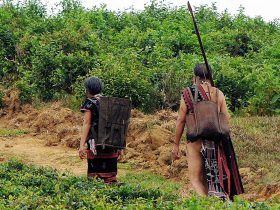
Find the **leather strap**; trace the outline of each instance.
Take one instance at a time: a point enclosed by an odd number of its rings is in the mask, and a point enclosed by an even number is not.
[[[196,78],[195,92],[195,95],[194,100],[196,104],[198,101],[198,89],[200,84],[198,83],[200,83],[200,79],[198,75]]]
[[[218,105],[219,101],[219,90],[220,89],[216,88],[216,102]]]
[[[217,87],[216,90],[216,97],[217,111],[217,116],[218,120],[219,130],[221,133],[221,125],[219,113],[220,113],[219,106],[219,91]]]
[[[209,86],[209,84],[207,84],[208,91],[210,102],[211,100],[211,94]]]
[[[197,102],[196,100],[196,104],[194,99],[192,93],[189,87],[187,89],[189,93],[190,98],[191,98],[193,109],[194,116],[196,125],[195,128],[196,126],[196,134],[198,134],[198,122],[197,115],[196,106]],[[198,93],[198,90],[197,91]]]

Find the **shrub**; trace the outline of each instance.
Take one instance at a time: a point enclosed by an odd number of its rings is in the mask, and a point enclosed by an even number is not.
[[[33,93],[33,89],[32,85],[28,84],[27,81],[21,80],[16,82],[16,87],[19,91],[20,92],[19,94],[19,98],[22,103],[31,103],[32,101]]]
[[[62,0],[60,4],[61,9],[57,14],[47,15],[45,6],[40,1],[34,0],[15,5],[10,1],[5,1],[0,7],[0,78],[9,86],[14,86],[17,81],[31,86],[33,98],[48,101],[57,99],[59,95],[70,94],[74,104],[79,101],[72,95],[79,83],[77,79],[93,74],[103,78],[105,86],[104,94],[132,98],[134,106],[148,112],[166,107],[176,109],[180,98],[180,92],[186,85],[191,84],[192,70],[196,63],[203,60],[196,36],[193,31],[193,24],[189,13],[185,7],[173,8],[164,2],[152,1],[147,5],[143,11],[131,11],[117,12],[109,11],[106,7],[94,8],[88,10],[83,8],[78,0]],[[238,14],[234,16],[225,11],[221,13],[217,11],[217,6],[199,6],[195,12],[198,21],[202,39],[209,61],[213,68],[215,81],[219,88],[225,92],[229,102],[229,106],[234,113],[247,112],[254,114],[277,114],[279,99],[275,95],[278,89],[274,87],[272,92],[263,90],[272,88],[268,82],[260,77],[254,77],[254,70],[259,69],[262,75],[270,75],[273,84],[277,84],[279,75],[279,45],[280,29],[278,20],[267,23],[260,17],[252,18],[245,16],[242,7]],[[24,98],[30,95],[27,89],[21,83],[20,88],[24,89],[25,94]],[[272,102],[268,103],[262,101],[263,97]]]
[[[5,95],[3,90],[0,89],[0,108],[3,108],[4,104],[3,101],[4,95]]]
[[[121,68],[114,69],[105,71],[100,69],[93,70],[88,74],[91,76],[97,76],[102,80],[103,84],[103,95],[109,96],[127,98],[131,99],[133,106],[138,108],[145,112],[151,112],[157,109],[161,101],[160,95],[158,94],[156,90],[146,78],[138,72],[134,71],[128,72]],[[81,77],[77,82],[75,86],[76,99],[77,98],[83,99],[85,94],[84,84],[83,80],[87,77]]]
[[[137,185],[125,182],[121,185],[108,186],[97,180],[89,179],[85,177],[78,177],[67,174],[62,174],[50,168],[46,168],[26,165],[16,160],[14,160],[0,164],[0,176],[1,180],[0,195],[0,206],[3,209],[33,209],[37,208],[44,209],[207,209],[205,208],[219,209],[279,209],[279,200],[262,202],[251,202],[236,198],[234,202],[224,202],[216,198],[211,197],[205,198],[194,196],[187,198],[181,198],[176,191],[165,192],[161,187],[153,188],[150,186],[145,186],[145,179],[139,175],[137,178]]]

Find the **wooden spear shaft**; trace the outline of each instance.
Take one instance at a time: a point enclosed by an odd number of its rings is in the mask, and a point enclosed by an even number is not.
[[[198,29],[198,28],[195,18],[192,8],[189,1],[188,2],[188,8],[191,14],[195,30],[195,32],[197,36],[200,47],[204,61],[208,72],[210,76],[210,81],[212,86],[214,86],[214,83],[212,75],[210,69],[207,59],[206,55],[202,42],[199,30]]]

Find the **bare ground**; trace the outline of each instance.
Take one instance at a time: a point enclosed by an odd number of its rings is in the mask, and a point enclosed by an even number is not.
[[[82,161],[78,158],[77,151],[77,147],[79,144],[79,135],[82,122],[82,115],[64,107],[59,102],[46,105],[40,109],[36,109],[30,105],[21,105],[18,99],[18,93],[15,91],[10,91],[6,96],[4,102],[7,106],[2,110],[0,110],[0,128],[13,129],[23,129],[28,131],[28,134],[16,137],[0,137],[0,160],[4,161],[12,157],[18,157],[27,163],[45,166],[49,166],[61,170],[67,170],[77,175],[84,175],[86,172],[86,161]],[[240,166],[240,170],[246,192],[243,197],[249,199],[266,199],[280,195],[279,165],[280,159],[280,138],[279,134],[280,122],[280,117],[255,117],[249,118],[236,118],[232,120],[232,134],[233,140]],[[154,115],[145,115],[137,110],[133,110],[131,121],[127,138],[127,147],[122,162],[137,165],[138,170],[149,170],[162,175],[169,179],[180,181],[186,185],[183,189],[182,194],[189,195],[189,190],[186,155],[184,142],[181,148],[182,156],[180,160],[175,162],[171,165],[171,150],[174,137],[176,120],[177,114],[168,110],[164,110],[159,112]],[[126,172],[120,169],[120,173]]]
[[[61,171],[68,171],[76,175],[85,175],[86,171],[86,160],[83,161],[78,158],[77,151],[76,149],[67,148],[67,147],[59,145],[50,147],[45,145],[44,140],[40,140],[29,135],[23,135],[25,136],[13,137],[0,137],[0,160],[3,161],[7,160],[11,158],[17,158],[21,160],[26,163],[31,164],[51,167],[57,169]]]

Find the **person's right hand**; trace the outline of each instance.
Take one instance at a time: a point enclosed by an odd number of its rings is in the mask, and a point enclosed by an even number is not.
[[[79,156],[82,160],[83,159],[87,158],[87,154],[85,150],[85,146],[81,145],[80,144],[79,152]]]
[[[173,160],[177,160],[180,159],[179,149],[179,145],[174,144],[172,152],[172,158]]]

